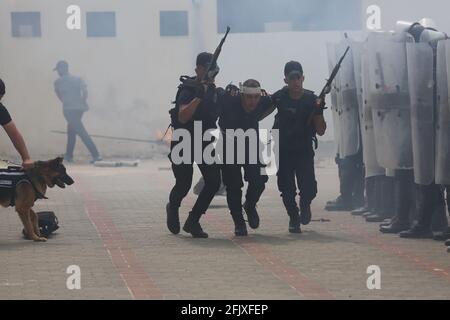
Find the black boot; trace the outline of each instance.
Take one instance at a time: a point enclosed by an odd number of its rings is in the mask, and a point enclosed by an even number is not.
[[[376,183],[377,177],[369,177],[365,179],[365,186],[367,203],[366,205],[368,210],[363,213],[370,212],[375,212],[376,206]]]
[[[393,219],[387,219],[383,220],[380,224],[380,228],[382,226],[387,226],[391,225],[394,221],[394,217]]]
[[[331,201],[326,204],[325,209],[327,211],[349,211],[353,210],[352,202],[350,197],[346,197],[340,196],[334,201]]]
[[[450,239],[450,226],[446,231],[437,233],[434,234],[433,239],[437,241],[445,241],[449,239]]]
[[[247,216],[248,221],[249,225],[252,229],[257,229],[259,226],[260,221],[258,213],[256,209],[256,206],[250,205],[246,202],[245,202],[243,206],[243,208]]]
[[[188,233],[190,233],[193,237],[194,238],[208,238],[208,234],[204,232],[199,222],[201,215],[190,213],[183,227],[183,230]]]
[[[385,225],[380,225],[380,232],[385,233],[392,234],[396,234],[410,229],[410,212],[412,208],[413,196],[414,189],[413,170],[397,170],[396,175],[394,181],[394,202],[395,214],[390,223]]]
[[[340,203],[342,200],[342,195],[340,195],[334,200],[330,200],[326,202],[326,205],[335,205],[336,203]]]
[[[235,236],[243,237],[248,235],[248,233],[244,218],[243,217],[242,212],[237,212],[239,213],[231,213],[232,217],[235,227]]]
[[[366,222],[378,222],[376,223],[383,222],[385,219],[386,218],[382,215],[378,213],[373,214],[368,216],[366,216]]]
[[[381,225],[380,228],[380,232],[387,234],[396,234],[410,229],[410,227],[409,223],[405,223],[403,220],[403,222],[394,217],[394,218],[391,223],[392,224],[386,225]]]
[[[421,225],[418,224],[408,230],[400,232],[400,236],[401,238],[420,239],[431,239],[433,238],[433,234],[430,228],[425,227]]]
[[[380,214],[376,211],[370,211],[363,213],[361,216],[364,218],[366,218],[375,214]]]
[[[178,208],[174,208],[169,204],[171,203],[167,203],[166,207],[167,219],[167,226],[170,232],[174,234],[178,234],[180,231],[179,211]]]
[[[379,205],[372,215],[363,214],[363,217],[365,217],[367,222],[374,222],[379,223],[383,221],[388,218],[392,218],[392,214],[389,213],[393,211],[393,201],[394,203],[393,190],[393,179],[383,176],[384,177],[379,177],[376,185],[377,191],[377,196],[379,201]]]
[[[300,209],[300,218],[301,224],[306,225],[308,225],[311,221],[312,215],[310,205],[305,204],[301,204]]]
[[[300,227],[301,223],[300,216],[298,212],[294,212],[289,214],[290,219],[289,222],[289,232],[292,233],[301,233],[301,229]]]
[[[386,177],[383,179],[382,186],[382,205],[381,216],[385,219],[389,218],[393,218],[395,209],[395,178],[391,177]]]
[[[350,212],[354,216],[360,216],[364,214],[365,213],[370,212],[370,208],[366,205],[367,206],[364,206],[360,208],[356,209]]]
[[[367,206],[367,200],[365,197],[365,190],[366,186],[365,175],[365,167],[364,169],[362,150],[361,150],[355,158],[355,163],[353,179],[354,180],[353,185],[353,196],[352,203],[354,208],[359,208]]]
[[[417,185],[416,190],[416,206],[418,218],[418,222],[411,229],[400,233],[400,237],[405,238],[411,238],[422,239],[420,238],[432,239],[433,235],[431,227],[432,221],[433,212],[436,208],[435,204],[436,194],[435,195],[436,188],[435,184],[427,186]]]
[[[325,210],[328,210],[327,207],[332,206],[336,206],[337,203],[341,203],[342,199],[343,188],[344,186],[342,182],[342,172],[343,174],[342,167],[342,163],[343,161],[340,157],[338,153],[335,157],[335,163],[337,164],[338,168],[338,173],[340,185],[340,189],[339,192],[340,194],[336,199],[332,200],[326,202]]]
[[[376,214],[381,215],[383,210],[382,188],[382,184],[384,177],[385,176],[377,176],[373,178],[372,195],[371,194],[372,200],[371,211],[362,215],[365,218],[371,215]]]
[[[353,199],[353,193],[355,178],[354,180],[355,164],[354,157],[347,157],[339,160],[340,172],[340,192],[341,196],[340,201],[335,203],[334,205],[330,205],[325,208],[328,211],[351,211],[354,209],[352,201]]]
[[[446,206],[445,202],[444,191],[437,187],[434,192],[435,197],[434,198],[434,207],[432,220],[431,227],[432,231],[438,234],[442,234],[446,232],[449,228],[447,216],[446,211]]]

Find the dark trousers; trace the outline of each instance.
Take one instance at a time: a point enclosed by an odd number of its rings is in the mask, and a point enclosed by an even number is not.
[[[343,159],[339,159],[337,155],[336,162],[338,165],[340,185],[340,192],[344,202],[348,204],[351,204],[355,207],[360,207],[364,205],[364,191],[365,187],[364,182],[364,167],[362,157],[362,151],[352,156],[349,156]]]
[[[297,187],[298,187],[300,198],[300,206],[306,206],[311,204],[312,200],[316,197],[317,191],[317,183],[315,178],[314,163],[314,154],[298,154],[293,153],[289,154],[280,154],[277,184],[284,204],[289,215],[298,213],[298,207],[296,203]]]
[[[87,148],[93,158],[96,159],[100,156],[99,155],[98,151],[93,141],[86,130],[82,122],[82,117],[85,111],[77,110],[64,110],[64,116],[68,123],[67,130],[67,141],[66,156],[72,159],[76,141],[76,136],[78,135]]]
[[[371,212],[375,213],[376,211],[377,204],[376,203],[376,182],[377,178],[376,176],[372,176],[365,179],[365,187],[366,193],[367,205]]]
[[[413,170],[397,170],[395,175],[394,190],[394,199],[395,211],[394,220],[400,224],[407,225],[411,223],[413,219],[415,207],[414,203],[415,199],[415,193],[414,174]]]
[[[265,184],[267,183],[268,179],[267,175],[261,174],[261,166],[252,164],[253,165],[222,165],[222,175],[223,181],[226,187],[227,195],[227,201],[231,214],[238,214],[242,213],[242,189],[244,185],[242,177],[242,169],[244,172],[244,179],[248,184],[245,199],[249,207],[255,207],[265,189]]]
[[[219,188],[221,184],[220,171],[220,167],[217,165],[212,165],[200,164],[198,167],[204,179],[204,186],[197,199],[192,209],[191,213],[200,218],[201,215],[205,213]],[[193,175],[193,164],[184,164],[178,165],[172,164],[172,170],[176,180],[175,186],[171,190],[169,198],[170,204],[172,208],[179,208],[183,199],[185,198],[191,188]]]
[[[392,177],[388,177],[383,175],[374,177],[374,203],[373,212],[385,218],[390,218],[394,215],[395,207],[395,200],[394,196],[395,184],[395,179]]]
[[[387,218],[391,218],[394,216],[395,206],[395,178],[393,177],[384,176],[381,181],[381,200],[382,204],[380,213],[382,217]]]

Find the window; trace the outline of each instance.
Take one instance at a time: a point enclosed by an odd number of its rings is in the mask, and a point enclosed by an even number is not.
[[[362,9],[361,0],[347,0],[343,1],[329,0],[217,0],[218,24],[218,30],[221,34],[226,30],[226,26],[229,25],[232,32],[241,33],[275,32],[278,31],[319,31],[342,30],[362,30],[362,19],[361,15]]]
[[[116,19],[115,12],[87,12],[86,20],[87,26],[87,37],[116,37]]]
[[[41,21],[40,12],[12,12],[11,14],[12,36],[20,38],[41,37]]]
[[[189,32],[188,23],[188,11],[160,11],[160,34],[162,37],[177,36],[188,36]]]

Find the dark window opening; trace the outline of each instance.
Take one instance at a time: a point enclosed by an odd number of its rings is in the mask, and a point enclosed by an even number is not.
[[[41,37],[41,19],[40,12],[11,12],[12,37],[24,38]]]
[[[87,17],[86,21],[87,25],[87,37],[116,37],[116,17],[115,12],[87,12]]]
[[[188,11],[160,11],[160,36],[164,37],[177,36],[189,36],[188,17]]]

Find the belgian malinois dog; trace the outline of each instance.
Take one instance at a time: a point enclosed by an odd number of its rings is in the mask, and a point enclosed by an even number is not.
[[[32,209],[36,200],[45,198],[47,187],[52,188],[56,185],[61,188],[65,188],[66,185],[71,185],[75,182],[67,173],[61,156],[55,159],[47,161],[38,161],[34,163],[34,168],[30,170],[25,171],[25,178],[17,183],[12,194],[15,200],[11,202],[10,196],[4,195],[0,195],[0,206],[7,207],[13,205],[21,220],[28,238],[35,241],[46,241],[47,239],[41,236],[39,230],[37,214]]]

